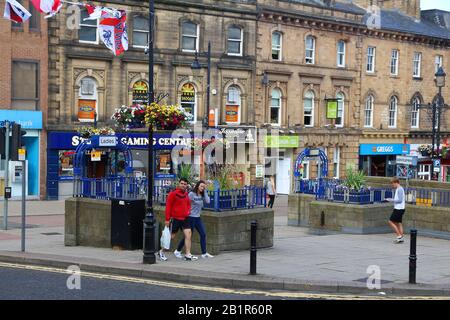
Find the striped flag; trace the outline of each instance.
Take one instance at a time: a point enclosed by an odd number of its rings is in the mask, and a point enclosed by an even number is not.
[[[26,10],[20,3],[15,0],[6,0],[5,7],[4,18],[8,19],[17,23],[22,23],[29,19],[31,17],[31,13]]]
[[[53,16],[57,14],[61,8],[62,7],[61,0],[32,0],[32,2],[36,9],[40,11],[49,15],[44,18],[48,18]]]
[[[121,10],[122,15],[120,19],[116,18],[106,18],[101,20],[99,26],[99,31],[100,37],[105,46],[113,52],[116,56],[128,50],[128,42],[126,22],[126,13]]]

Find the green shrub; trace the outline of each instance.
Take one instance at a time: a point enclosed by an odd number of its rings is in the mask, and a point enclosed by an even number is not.
[[[350,189],[357,190],[359,190],[365,187],[366,183],[365,179],[365,175],[363,171],[356,171],[352,168],[348,167],[346,171],[346,178],[344,184],[344,185]]]

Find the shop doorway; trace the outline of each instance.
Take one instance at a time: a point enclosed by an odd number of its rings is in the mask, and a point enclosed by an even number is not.
[[[291,190],[291,158],[280,158],[278,161],[276,179],[276,189],[278,194],[289,194]]]

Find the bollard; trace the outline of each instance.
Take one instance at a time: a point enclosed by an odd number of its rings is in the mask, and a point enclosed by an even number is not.
[[[257,222],[258,221],[254,220],[251,223],[251,239],[250,258],[250,275],[256,275],[256,253],[257,255],[256,240]]]
[[[143,264],[156,264],[155,249],[155,229],[154,216],[152,210],[148,208],[147,213],[143,222],[143,230],[144,234],[143,235],[144,239],[143,248]]]
[[[412,284],[416,284],[416,265],[417,259],[416,252],[416,248],[417,230],[415,229],[411,229],[410,234],[410,246],[409,267],[409,283]]]

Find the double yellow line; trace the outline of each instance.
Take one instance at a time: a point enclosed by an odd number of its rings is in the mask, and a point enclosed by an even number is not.
[[[355,295],[311,293],[296,292],[278,291],[244,290],[232,289],[216,287],[196,285],[177,283],[140,278],[114,275],[80,271],[80,276],[85,277],[125,282],[152,285],[173,288],[194,290],[226,294],[249,295],[259,295],[267,297],[286,299],[314,299],[337,300],[450,300],[450,296],[413,296],[409,297],[399,296],[373,295],[374,296]],[[6,263],[0,262],[0,268],[7,268],[64,274],[70,275],[74,273],[65,269],[20,264]]]

